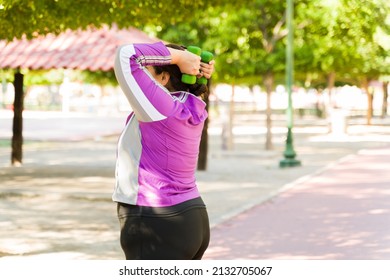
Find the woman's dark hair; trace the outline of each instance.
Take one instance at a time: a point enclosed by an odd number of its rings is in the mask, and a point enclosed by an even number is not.
[[[160,74],[163,72],[168,72],[170,75],[170,80],[167,86],[167,89],[172,92],[177,91],[186,91],[191,93],[196,96],[200,96],[204,99],[206,94],[208,93],[208,89],[207,85],[199,84],[196,83],[191,85],[183,83],[181,80],[182,73],[177,65],[171,64],[172,65],[157,66],[153,66],[156,74]],[[166,44],[167,47],[184,51],[187,48],[174,44]]]

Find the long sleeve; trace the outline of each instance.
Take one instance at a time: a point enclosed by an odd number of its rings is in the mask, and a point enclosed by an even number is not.
[[[138,120],[144,122],[158,121],[166,118],[172,112],[174,105],[174,100],[168,91],[154,80],[151,74],[146,70],[145,66],[152,65],[166,65],[171,63],[171,54],[162,42],[153,44],[142,44],[126,45],[119,47],[116,55],[115,66],[115,73],[120,86],[128,100]]]
[[[116,171],[116,184],[112,200],[128,204],[156,207],[171,206],[194,198],[199,197],[195,176],[200,140],[203,129],[204,121],[207,117],[206,104],[202,100],[188,92],[182,91],[171,93],[157,82],[145,67],[149,65],[169,65],[172,60],[169,50],[161,43],[154,44],[144,44],[126,45],[119,48],[116,56],[115,71],[118,81],[134,112],[128,121],[118,142],[118,147]]]

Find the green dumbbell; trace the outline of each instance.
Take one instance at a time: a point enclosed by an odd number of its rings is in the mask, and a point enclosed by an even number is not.
[[[201,56],[201,61],[207,63],[209,63],[214,57],[212,53],[207,51],[202,51]],[[197,78],[197,83],[200,84],[207,84],[207,79],[203,76],[198,79]]]
[[[196,76],[187,74],[183,74],[181,80],[183,83],[190,84],[195,84],[197,79]],[[187,49],[188,51],[197,55],[200,56],[202,52],[200,48],[195,46],[188,46]]]

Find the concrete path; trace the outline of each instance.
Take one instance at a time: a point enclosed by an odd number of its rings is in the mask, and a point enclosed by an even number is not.
[[[299,181],[265,203],[258,205],[243,213],[213,228],[212,240],[204,259],[308,259],[335,260],[339,259],[358,260],[390,260],[390,145],[386,148],[361,150],[356,154],[347,156],[323,171],[310,177],[305,180]]]
[[[119,226],[117,222],[115,204],[110,200],[114,184],[114,172],[117,135],[123,127],[125,116],[102,116],[47,114],[28,112],[25,117],[25,138],[23,166],[18,168],[10,167],[10,154],[9,139],[3,127],[11,127],[11,115],[0,110],[0,257],[9,258],[80,259],[124,259],[119,244]],[[390,121],[386,119],[374,119],[374,126],[364,126],[364,119],[351,120],[347,135],[329,135],[325,121],[308,117],[296,120],[294,131],[295,148],[302,167],[281,169],[277,166],[282,158],[286,133],[284,118],[275,118],[273,132],[274,150],[264,151],[264,120],[262,115],[236,115],[234,131],[234,149],[230,151],[223,150],[221,142],[221,124],[217,118],[211,118],[209,133],[209,157],[207,170],[197,172],[198,185],[208,208],[212,230],[212,240],[205,258],[251,258],[265,252],[264,258],[320,258],[325,255],[331,258],[343,258],[338,251],[310,255],[299,241],[291,243],[297,250],[287,252],[280,248],[288,248],[280,241],[282,247],[272,249],[273,241],[283,237],[298,238],[294,233],[284,230],[276,234],[277,226],[271,223],[281,219],[284,213],[293,221],[298,218],[291,217],[295,210],[286,208],[290,203],[278,204],[277,209],[267,209],[272,205],[291,196],[291,200],[309,208],[302,208],[302,220],[297,220],[298,225],[308,220],[314,222],[314,217],[324,215],[330,225],[328,240],[346,240],[342,229],[333,229],[339,225],[329,219],[334,216],[327,193],[313,194],[314,200],[307,195],[317,189],[306,185],[319,175],[324,176],[341,158],[361,156],[362,151],[387,150],[390,143]],[[271,238],[267,235],[256,235],[256,242],[246,236],[239,249],[229,248],[239,242],[218,241],[221,231],[226,232],[225,240],[233,240],[238,237],[234,234],[235,225],[245,225],[245,215],[260,216],[257,209],[264,209],[262,226],[275,229]],[[347,225],[362,215],[358,212],[339,210]],[[346,177],[343,185],[327,187],[333,192],[340,189],[338,203],[344,195],[348,202],[347,190],[343,189],[350,178]],[[372,217],[385,217],[385,207],[364,209],[373,212]],[[315,201],[323,196],[325,205],[318,209],[312,209],[309,202]],[[304,195],[295,194],[294,189],[307,189]],[[320,183],[328,182],[328,177],[317,177]],[[350,244],[355,244],[358,237],[351,235]],[[357,161],[356,166],[362,169],[367,164]],[[372,197],[376,203],[385,203],[378,197]],[[340,170],[338,176],[351,174]],[[355,195],[354,187],[350,186],[351,196]],[[308,232],[300,232],[303,238],[307,237]],[[383,169],[390,171],[385,161]],[[293,225],[297,223],[280,223]],[[92,128],[86,129],[92,123]],[[261,232],[261,228],[254,230]]]

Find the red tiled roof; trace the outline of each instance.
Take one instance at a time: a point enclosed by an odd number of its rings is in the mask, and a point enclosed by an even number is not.
[[[0,41],[0,68],[15,68],[42,69],[65,68],[96,71],[98,70],[107,71],[113,69],[116,48],[121,45],[127,43],[151,43],[159,40],[150,37],[141,31],[135,28],[123,29],[119,29],[114,25],[111,29],[106,26],[99,29],[92,29],[73,31],[69,30],[56,36],[51,34],[30,40],[23,39],[10,42]]]

